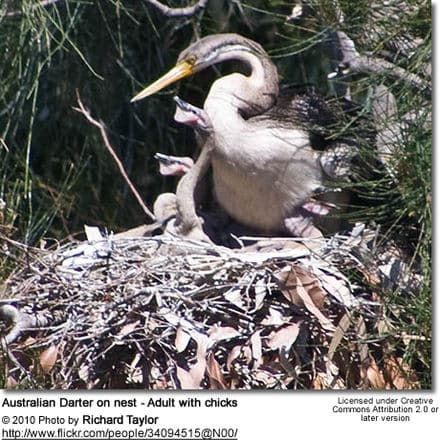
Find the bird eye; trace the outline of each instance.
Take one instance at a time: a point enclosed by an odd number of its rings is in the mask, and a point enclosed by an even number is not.
[[[197,59],[195,55],[190,55],[186,60],[186,62],[192,66],[195,64]]]

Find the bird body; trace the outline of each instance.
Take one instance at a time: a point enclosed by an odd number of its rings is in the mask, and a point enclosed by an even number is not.
[[[273,233],[288,229],[293,235],[304,235],[311,230],[311,215],[304,210],[313,194],[322,187],[324,176],[320,161],[321,151],[313,146],[313,126],[326,125],[331,117],[328,111],[321,111],[321,101],[298,97],[286,100],[280,96],[277,69],[261,46],[253,41],[236,34],[219,34],[205,37],[194,43],[182,52],[175,67],[162,77],[134,97],[132,101],[144,98],[180,79],[204,69],[209,66],[230,59],[241,61],[248,67],[250,74],[234,73],[220,78],[213,83],[204,103],[204,110],[210,122],[211,128],[208,138],[211,151],[209,156],[213,171],[214,192],[219,203],[232,218],[243,224],[267,233]]]
[[[285,229],[284,219],[288,217],[316,190],[320,187],[322,178],[317,153],[311,149],[307,132],[300,130],[295,130],[268,128],[259,124],[255,124],[250,120],[230,123],[222,117],[219,121],[212,119],[215,148],[212,155],[213,178],[215,195],[219,203],[231,217],[243,224],[267,232],[281,231]]]
[[[296,127],[292,124],[280,126],[267,123],[267,118],[258,117],[274,107],[279,96],[278,75],[275,67],[263,49],[259,46],[257,52],[242,50],[238,47],[228,51],[228,55],[242,61],[251,67],[251,76],[246,76],[240,73],[234,73],[216,80],[211,87],[204,104],[204,108],[211,121],[215,147],[212,156],[214,191],[218,202],[232,218],[241,223],[264,232],[278,232],[286,229],[285,219],[293,215],[309,196],[321,186],[322,176],[318,153],[311,148],[308,132],[302,127]]]

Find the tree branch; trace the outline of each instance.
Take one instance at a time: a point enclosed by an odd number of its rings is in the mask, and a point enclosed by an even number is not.
[[[43,0],[38,3],[34,5],[31,6],[31,9],[35,9],[39,7],[46,7],[56,3],[61,0]],[[17,10],[15,11],[7,12],[5,17],[19,17],[24,15],[23,11],[19,11]]]
[[[417,88],[425,94],[430,95],[431,93],[431,88],[428,82],[417,75],[409,72],[405,69],[383,59],[369,56],[361,56],[352,60],[349,65],[351,70],[359,72],[383,74],[385,73],[405,82],[411,86]]]
[[[209,0],[200,0],[192,6],[177,8],[168,7],[157,0],[145,0],[150,4],[155,7],[163,14],[168,17],[178,18],[183,17],[189,17],[194,15],[205,8]]]
[[[400,80],[404,81],[411,86],[418,89],[427,96],[431,96],[431,87],[428,81],[390,62],[380,58],[364,55],[360,55],[356,50],[354,42],[342,31],[336,31],[339,42],[339,47],[342,54],[342,61],[340,65],[344,73],[347,73],[343,70],[347,67],[354,72],[358,72],[380,74],[386,74]]]
[[[101,136],[103,140],[105,146],[110,153],[117,165],[121,174],[135,197],[145,213],[155,222],[155,217],[153,213],[148,209],[139,193],[134,186],[125,170],[123,165],[114,150],[109,141],[104,123],[100,121],[95,120],[91,115],[89,110],[85,108],[77,92],[77,99],[79,107],[73,109],[83,114],[89,122],[99,128]]]

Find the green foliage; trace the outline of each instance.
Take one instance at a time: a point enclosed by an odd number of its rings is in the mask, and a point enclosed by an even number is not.
[[[150,208],[158,193],[174,189],[176,181],[160,179],[153,155],[157,152],[180,155],[191,154],[196,150],[192,132],[172,122],[174,107],[171,98],[178,88],[182,97],[197,105],[202,103],[212,80],[232,66],[217,66],[140,103],[130,104],[129,99],[144,86],[161,75],[174,64],[179,52],[196,37],[218,32],[238,32],[261,43],[273,57],[284,80],[290,84],[310,84],[325,93],[332,93],[336,86],[326,79],[335,66],[324,54],[328,29],[340,28],[352,38],[359,52],[389,57],[410,73],[424,76],[431,50],[431,14],[429,2],[420,0],[396,1],[391,8],[374,10],[380,32],[371,32],[371,1],[338,1],[345,17],[342,21],[333,1],[308,1],[313,12],[303,20],[286,21],[294,2],[266,0],[248,1],[211,0],[206,11],[188,18],[167,18],[146,2],[111,0],[93,2],[81,0],[57,1],[44,6],[33,0],[0,2],[0,203],[0,232],[22,243],[35,244],[43,237],[60,240],[80,234],[84,224],[101,225],[116,231],[143,223],[146,219],[104,147],[97,129],[75,110],[78,95],[94,117],[103,120],[109,130],[111,142],[132,180]],[[397,328],[429,334],[431,321],[431,126],[427,119],[431,112],[430,103],[418,91],[401,81],[381,75],[352,77],[352,92],[368,114],[372,87],[385,82],[396,96],[399,117],[415,109],[422,109],[404,132],[401,148],[402,154],[397,160],[398,184],[387,177],[364,183],[362,190],[378,203],[357,213],[362,220],[372,219],[386,226],[388,235],[405,243],[410,260],[423,276],[423,287],[410,298],[391,294],[389,310],[400,309],[395,316]],[[409,57],[395,58],[384,48],[399,32],[420,38],[423,42]],[[424,365],[430,365],[428,342],[422,349],[413,341],[404,351],[411,364],[422,357]],[[12,267],[0,253],[0,278]],[[174,7],[185,6],[190,2],[173,0],[164,3]],[[395,15],[391,23],[387,13]],[[377,18],[381,10],[385,16]]]

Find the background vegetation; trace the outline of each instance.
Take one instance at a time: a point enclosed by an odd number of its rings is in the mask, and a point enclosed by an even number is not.
[[[0,3],[0,279],[7,276],[14,267],[14,251],[5,244],[9,240],[31,246],[48,245],[67,239],[82,238],[83,224],[101,225],[109,230],[119,231],[148,221],[104,147],[99,131],[75,110],[78,94],[94,116],[106,124],[113,145],[132,180],[150,208],[159,192],[174,189],[176,181],[160,179],[153,153],[190,154],[195,150],[192,133],[171,121],[174,110],[172,89],[135,104],[129,102],[136,92],[174,65],[179,52],[197,37],[220,32],[238,32],[261,43],[274,59],[285,82],[292,84],[310,84],[328,96],[335,92],[337,82],[330,83],[326,77],[336,66],[324,55],[328,28],[337,28],[346,32],[354,41],[359,52],[386,57],[408,72],[427,77],[431,46],[431,21],[430,2],[420,0],[390,1],[388,9],[369,0],[309,1],[314,13],[301,20],[286,20],[292,13],[293,1],[263,0],[210,0],[206,8],[188,17],[167,17],[149,1],[115,0],[96,1],[78,0],[40,1],[19,0]],[[399,156],[396,160],[397,186],[389,180],[370,182],[364,190],[378,203],[360,217],[385,224],[389,236],[404,242],[408,260],[423,276],[422,287],[404,296],[397,292],[387,292],[386,300],[396,331],[395,343],[410,366],[419,372],[422,386],[430,385],[431,275],[431,155],[430,98],[404,81],[379,74],[353,75],[350,79],[354,96],[367,114],[371,109],[372,87],[385,82],[396,97],[399,117],[420,109],[404,133]],[[212,80],[232,66],[215,67],[184,82],[179,93],[197,106],[201,104]],[[390,50],[386,43],[407,35],[420,42],[408,56]],[[171,0],[163,3],[173,7],[189,6],[187,1]],[[401,340],[402,333],[420,335],[423,339]],[[344,12],[343,23],[337,14],[339,10]]]

